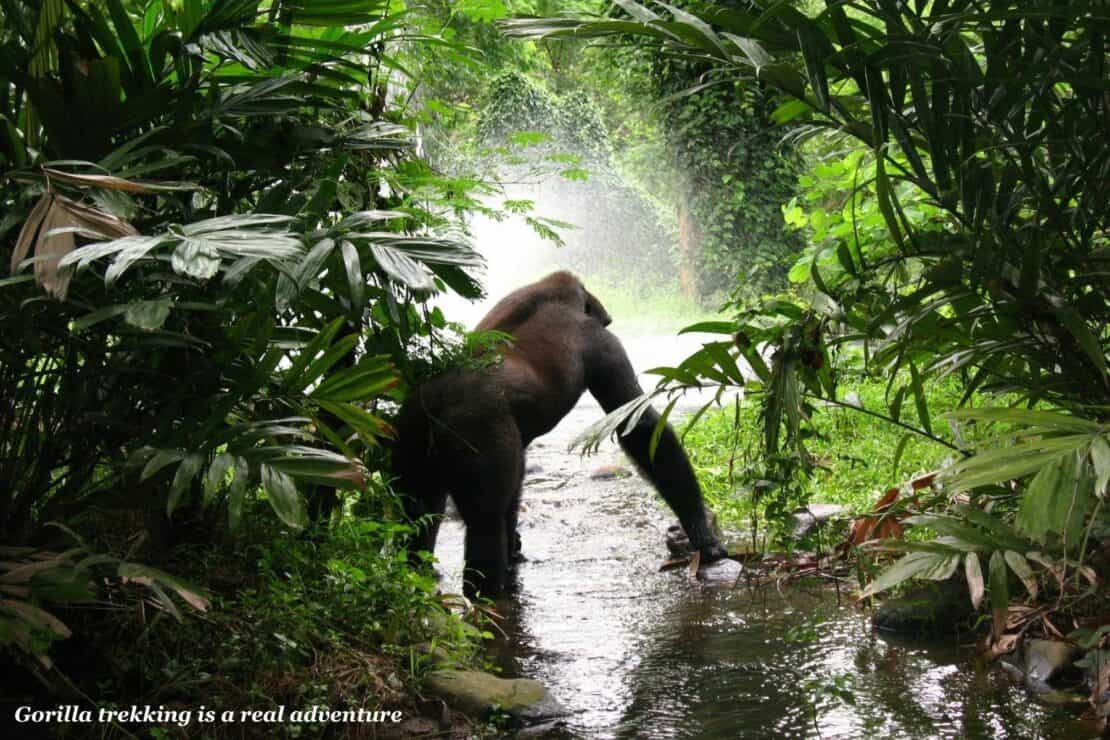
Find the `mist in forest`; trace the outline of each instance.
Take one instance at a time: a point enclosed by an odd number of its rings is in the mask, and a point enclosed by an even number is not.
[[[531,208],[524,214],[506,213],[501,220],[476,213],[467,224],[474,246],[488,261],[482,281],[488,295],[482,301],[469,302],[451,294],[438,301],[448,318],[471,329],[492,305],[514,289],[556,270],[570,270],[589,287],[647,298],[664,291],[678,293],[678,281],[674,253],[675,232],[663,213],[615,177],[591,174],[588,180],[570,180],[554,171],[537,178],[506,185],[500,196],[488,200],[487,205],[504,211],[504,202],[530,202]]]

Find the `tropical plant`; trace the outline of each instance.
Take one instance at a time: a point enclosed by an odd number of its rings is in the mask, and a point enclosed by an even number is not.
[[[450,289],[472,298],[481,293],[472,273],[482,262],[451,227],[459,205],[439,209],[433,196],[447,189],[415,156],[406,119],[386,98],[388,80],[399,71],[389,45],[441,43],[411,31],[389,2],[213,0],[4,3],[0,24],[0,203],[0,252],[12,268],[0,291],[0,539],[15,545],[43,538],[43,522],[72,522],[113,509],[145,510],[154,535],[185,509],[201,516],[220,503],[234,528],[249,496],[262,495],[287,528],[305,527],[311,506],[341,488],[359,490],[386,459],[381,443],[391,433],[383,411],[412,380],[442,363],[446,319],[424,302],[437,291]]]
[[[16,648],[15,652],[36,675],[40,669],[51,670],[53,663],[48,653],[51,644],[72,634],[68,625],[44,607],[87,604],[96,600],[97,581],[119,587],[131,583],[144,587],[151,604],[180,621],[180,610],[170,594],[174,593],[194,610],[206,611],[211,603],[203,590],[181,579],[155,568],[93,551],[83,539],[65,526],[54,524],[72,541],[69,548],[61,551],[30,547],[2,546],[0,550],[5,559],[0,568],[0,649]]]
[[[974,490],[974,504],[985,507],[998,490],[980,486],[1029,477],[1014,524],[1021,538],[1075,543],[1076,515],[1089,532],[1105,492],[1103,448],[1110,404],[1107,217],[1110,147],[1102,131],[1108,111],[1105,37],[1110,19],[1103,4],[1041,2],[825,3],[820,8],[783,3],[716,9],[701,17],[671,7],[666,14],[630,0],[618,1],[623,17],[599,19],[514,19],[505,24],[510,33],[526,36],[589,38],[619,35],[648,37],[670,54],[708,64],[720,78],[739,78],[776,90],[781,103],[773,116],[803,138],[822,132],[863,149],[855,164],[844,228],[825,230],[808,260],[807,306],[790,310],[779,342],[742,328],[733,350],[724,342],[708,348],[690,381],[745,383],[728,372],[738,353],[746,357],[782,410],[765,416],[768,452],[784,439],[805,455],[797,424],[806,414],[798,383],[835,401],[826,350],[833,346],[859,346],[871,371],[890,379],[890,418],[897,422],[904,399],[914,398],[924,434],[933,434],[921,384],[928,375],[955,375],[965,382],[965,403],[977,393],[998,394],[1020,409],[979,410],[981,420],[1005,417],[1023,431],[996,440],[999,446],[958,464],[947,488]],[[882,218],[884,238],[861,238],[859,216]],[[781,303],[757,309],[759,328],[782,322]],[[758,355],[775,359],[770,373],[759,372]],[[1056,422],[1049,424],[1028,406],[1052,410]]]

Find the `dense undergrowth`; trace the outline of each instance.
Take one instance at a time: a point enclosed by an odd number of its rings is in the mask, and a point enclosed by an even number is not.
[[[799,479],[793,496],[771,512],[770,526],[781,533],[795,507],[811,503],[836,503],[856,513],[868,513],[884,492],[917,475],[934,471],[953,458],[953,450],[877,417],[847,407],[825,406],[813,415],[813,435],[807,439],[807,448],[816,460],[812,474]],[[684,438],[706,495],[726,527],[748,527],[754,509],[763,518],[768,512],[753,499],[747,469],[759,453],[762,433],[758,403],[750,398],[739,401],[739,409],[732,406],[711,412],[686,430]],[[886,382],[862,377],[842,385],[840,397],[869,411],[885,410]],[[955,382],[930,385],[928,394],[931,407],[943,409],[956,406],[961,396]],[[907,411],[906,422],[916,422],[914,411]]]
[[[115,585],[95,604],[58,612],[73,631],[73,638],[55,646],[55,671],[43,676],[62,688],[59,698],[85,707],[86,697],[95,697],[95,706],[111,708],[145,705],[187,709],[289,711],[317,706],[332,709],[400,709],[406,717],[418,715],[421,678],[430,667],[427,655],[432,649],[463,666],[481,664],[476,650],[483,637],[483,612],[470,610],[464,622],[452,615],[453,600],[438,594],[435,576],[411,567],[401,544],[409,527],[373,517],[347,519],[329,530],[315,528],[296,534],[256,510],[257,522],[234,538],[223,535],[201,513],[180,523],[180,543],[157,555],[130,536],[89,543],[104,552],[138,548],[146,561],[165,562],[179,577],[199,586],[211,608],[180,619],[133,586]],[[336,729],[325,724],[283,722],[275,726],[199,725],[184,727],[186,737],[253,736],[321,737]],[[42,699],[36,686],[5,686],[7,701],[34,704]],[[125,531],[125,522],[97,518],[86,522],[88,530]],[[81,737],[84,729],[76,725],[67,734]],[[123,736],[124,726],[107,729]],[[169,729],[150,728],[156,735]]]

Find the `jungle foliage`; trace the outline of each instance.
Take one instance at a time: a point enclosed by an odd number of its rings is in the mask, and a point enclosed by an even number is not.
[[[196,609],[207,608],[207,598],[166,573],[118,561],[41,527],[59,519],[75,527],[123,512],[144,512],[154,545],[136,554],[156,559],[190,521],[209,533],[237,528],[255,498],[266,502],[283,527],[295,532],[335,510],[336,489],[349,490],[380,515],[391,507],[382,474],[389,428],[383,412],[414,379],[446,362],[452,341],[442,316],[424,303],[436,290],[480,295],[473,272],[482,263],[454,225],[461,206],[440,207],[446,187],[413,152],[411,127],[387,89],[401,68],[386,44],[445,45],[444,40],[417,33],[388,2],[212,0],[5,3],[0,18],[0,203],[0,252],[10,269],[0,288],[0,533],[7,561],[0,604],[0,644],[49,666],[48,643],[70,632],[49,610],[51,604],[88,601],[102,582],[146,584],[155,607],[176,615],[173,591]]]
[[[715,9],[700,16],[674,8],[664,11],[626,0],[613,17],[600,19],[518,19],[504,25],[517,36],[581,39],[628,35],[648,38],[667,54],[709,66],[718,76],[772,89],[780,102],[772,116],[801,136],[824,135],[827,147],[844,151],[828,165],[838,174],[831,188],[817,169],[809,193],[836,190],[828,199],[810,196],[787,214],[811,228],[816,245],[793,271],[798,293],[742,308],[736,321],[697,327],[728,335],[664,374],[656,395],[706,383],[747,388],[761,398],[766,470],[759,480],[773,489],[813,464],[807,444],[813,415],[821,404],[845,402],[838,392],[838,369],[859,358],[870,373],[887,381],[885,408],[869,410],[902,425],[903,407],[916,406],[919,426],[905,425],[939,442],[924,387],[929,377],[954,377],[962,384],[961,410],[950,412],[958,459],[940,478],[950,509],[908,520],[938,535],[927,542],[893,541],[881,545],[911,551],[863,593],[871,594],[912,577],[945,579],[962,566],[976,605],[989,593],[996,639],[1007,628],[1008,570],[1033,593],[1039,585],[1077,602],[1097,592],[1098,580],[1084,562],[1090,541],[1107,534],[1103,506],[1110,477],[1110,351],[1107,229],[1110,146],[1102,132],[1110,118],[1105,40],[1110,20],[1102,3],[829,2],[813,7],[783,3]],[[958,432],[968,424],[994,427],[994,433],[974,451]],[[620,426],[620,413],[596,430],[604,435]],[[979,397],[994,397],[1001,406],[972,407]]]
[[[431,2],[453,36],[481,49],[487,66],[450,76],[434,63],[424,83],[436,122],[429,124],[430,152],[444,166],[465,171],[490,161],[490,148],[507,161],[508,181],[540,182],[558,193],[556,219],[580,227],[555,229],[568,247],[559,261],[603,281],[624,285],[656,281],[679,272],[685,296],[713,308],[738,289],[750,297],[785,284],[785,264],[800,250],[801,238],[785,229],[780,206],[794,193],[797,161],[779,147],[781,135],[769,118],[769,102],[739,86],[705,83],[705,66],[619,47],[592,48],[583,43],[538,41],[536,45],[515,43],[489,33],[490,22],[512,14],[602,12],[608,5],[602,2],[544,3],[460,3],[449,8]],[[600,253],[604,256],[602,274],[598,275]],[[693,86],[697,94],[679,94]]]
[[[671,197],[679,206],[680,247],[694,274],[696,293],[705,304],[720,303],[732,296],[753,299],[785,288],[787,270],[801,249],[804,240],[785,226],[781,206],[795,194],[802,161],[780,128],[770,118],[775,107],[774,98],[764,87],[716,76],[711,65],[671,55],[657,55],[652,64],[651,77],[657,102],[655,115],[667,123],[661,129],[678,179]],[[678,3],[677,8],[702,12],[716,4],[697,1]]]

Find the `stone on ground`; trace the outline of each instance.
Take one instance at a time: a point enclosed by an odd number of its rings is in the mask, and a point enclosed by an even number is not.
[[[550,694],[542,684],[532,679],[508,679],[477,671],[447,669],[434,671],[426,678],[425,687],[429,692],[444,699],[450,706],[469,715],[484,718],[496,709],[522,721],[533,721],[565,715],[566,711]]]
[[[793,539],[801,539],[812,533],[832,519],[845,515],[848,511],[847,507],[836,504],[826,504],[814,503],[793,513],[794,527],[792,535]]]

